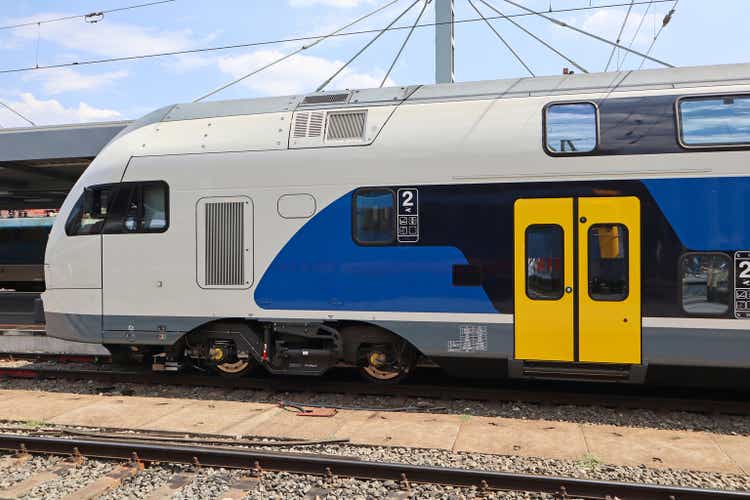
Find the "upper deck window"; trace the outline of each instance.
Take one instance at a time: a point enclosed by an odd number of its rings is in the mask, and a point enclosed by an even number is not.
[[[548,152],[556,155],[589,153],[596,149],[598,136],[597,131],[597,108],[591,103],[562,103],[547,106],[545,113],[545,146]]]
[[[701,147],[743,145],[750,144],[750,96],[712,96],[708,97],[694,97],[679,99],[680,138],[683,145],[690,147]]]

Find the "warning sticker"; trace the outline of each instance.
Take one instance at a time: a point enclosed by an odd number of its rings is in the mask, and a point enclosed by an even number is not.
[[[487,337],[488,330],[486,325],[461,325],[459,328],[459,338],[448,340],[448,352],[479,352],[488,350]]]
[[[743,319],[750,318],[750,251],[737,251],[734,259],[735,267],[735,292],[734,290],[735,317]]]

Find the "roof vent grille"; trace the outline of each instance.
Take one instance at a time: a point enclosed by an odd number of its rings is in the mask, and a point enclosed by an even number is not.
[[[301,104],[304,105],[329,104],[339,103],[343,103],[347,102],[349,97],[349,93],[342,93],[340,94],[324,94],[312,95],[306,96],[303,100]]]
[[[301,112],[297,113],[295,120],[293,132],[293,137],[296,138],[321,137],[322,132],[324,113],[322,112]]]
[[[367,110],[363,111],[357,111],[330,113],[328,115],[327,131],[326,140],[341,140],[364,139]]]

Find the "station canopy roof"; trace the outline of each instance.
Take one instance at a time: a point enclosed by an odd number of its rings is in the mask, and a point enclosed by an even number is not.
[[[131,122],[114,122],[4,129],[0,129],[0,210],[15,209],[56,209],[61,205],[67,193],[85,169],[102,148],[118,133]]]

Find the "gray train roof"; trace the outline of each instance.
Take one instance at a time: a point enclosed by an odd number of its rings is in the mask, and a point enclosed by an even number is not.
[[[94,158],[105,145],[122,130],[128,126],[131,122],[112,122],[66,125],[0,129],[0,163],[11,162],[42,162],[52,160],[58,160]]]
[[[160,109],[133,123],[132,128],[161,121],[171,121],[289,111],[334,106],[369,106],[397,102],[447,101],[487,97],[496,98],[508,98],[530,96],[552,96],[578,93],[617,92],[640,90],[650,90],[750,83],[750,64],[731,64],[707,66],[551,76],[446,84],[337,91],[302,95],[178,104]]]

